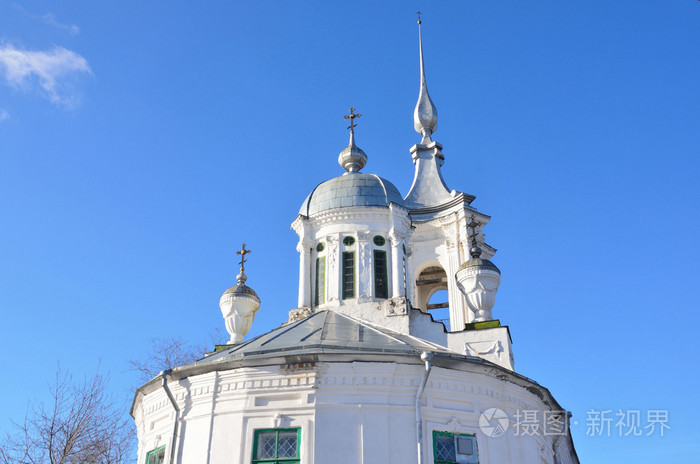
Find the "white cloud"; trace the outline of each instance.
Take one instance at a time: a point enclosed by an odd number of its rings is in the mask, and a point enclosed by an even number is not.
[[[0,109],[0,122],[3,122],[9,119],[10,117],[9,113],[4,109]]]
[[[76,35],[79,34],[80,30],[78,26],[73,24],[64,24],[56,20],[56,19],[53,13],[45,13],[41,18],[44,23],[67,31],[72,35]]]
[[[27,89],[38,84],[52,103],[67,108],[74,107],[78,102],[78,95],[75,91],[74,84],[76,76],[83,73],[92,74],[91,70],[86,59],[74,52],[58,46],[49,51],[39,51],[19,50],[10,45],[0,46],[0,72],[11,87]]]
[[[72,35],[77,35],[80,31],[79,27],[75,25],[71,24],[65,24],[60,22],[56,19],[54,14],[49,12],[43,15],[39,16],[31,13],[23,7],[15,3],[12,3],[11,6],[26,16],[35,20],[40,19],[43,23],[57,28],[62,29],[68,32]]]

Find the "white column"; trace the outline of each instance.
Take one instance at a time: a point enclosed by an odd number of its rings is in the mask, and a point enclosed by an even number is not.
[[[311,307],[311,242],[300,241],[297,246],[297,250],[300,254],[300,266],[299,270],[300,274],[299,280],[298,307]]]
[[[463,296],[457,285],[455,276],[456,272],[459,267],[458,244],[449,239],[446,244],[448,252],[448,264],[445,269],[447,275],[450,318],[451,331],[460,331],[464,329],[464,326],[467,321],[466,306]]]
[[[391,264],[390,268],[391,276],[391,297],[393,298],[403,296],[404,287],[402,282],[403,274],[403,260],[400,252],[401,242],[397,236],[391,234],[390,238],[391,252]]]

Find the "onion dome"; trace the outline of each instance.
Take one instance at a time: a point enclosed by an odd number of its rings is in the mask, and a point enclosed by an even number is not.
[[[367,156],[363,150],[355,145],[354,132],[351,132],[349,145],[339,154],[338,161],[341,166],[349,173],[359,172],[367,163]]]

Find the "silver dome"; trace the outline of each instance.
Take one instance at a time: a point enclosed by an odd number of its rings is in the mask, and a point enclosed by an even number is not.
[[[390,182],[373,174],[368,174],[353,172],[326,181],[318,185],[306,199],[301,206],[299,214],[305,216],[311,216],[324,211],[337,208],[359,206],[388,206],[391,202],[403,206],[403,197],[395,186]]]

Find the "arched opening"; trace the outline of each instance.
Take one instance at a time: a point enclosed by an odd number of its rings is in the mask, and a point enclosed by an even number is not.
[[[449,332],[449,307],[447,277],[445,270],[439,264],[431,264],[426,267],[420,272],[416,281],[416,301],[422,311],[428,313],[432,314],[434,319],[444,323]]]

